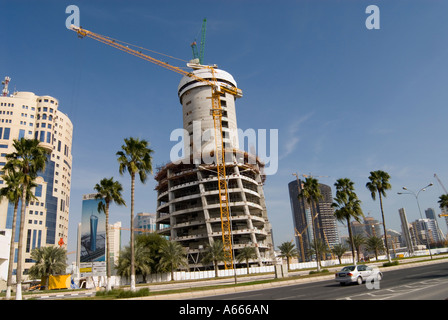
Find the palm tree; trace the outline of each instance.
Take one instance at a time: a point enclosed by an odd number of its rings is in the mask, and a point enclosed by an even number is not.
[[[163,245],[162,244],[168,241],[161,235],[153,232],[149,232],[143,234],[137,235],[135,240],[136,242],[136,246],[141,245],[149,249],[150,258],[151,262],[150,263],[150,267],[151,271],[163,271],[159,269],[159,262],[161,257],[159,252],[159,248]],[[130,258],[129,261],[130,263]]]
[[[135,270],[137,274],[141,274],[143,277],[143,281],[147,282],[146,281],[146,276],[150,274],[152,270],[153,259],[151,257],[151,249],[145,245],[145,243],[140,241],[136,241],[135,247]],[[131,256],[130,247],[126,247],[120,254],[117,268],[117,274],[122,275],[120,276],[130,277],[130,272]]]
[[[357,254],[357,262],[361,261],[360,260],[361,246],[365,244],[366,240],[366,239],[363,235],[359,234],[357,234],[353,236],[354,249],[355,247]]]
[[[187,266],[188,262],[186,256],[185,250],[178,242],[172,241],[168,241],[163,243],[159,250],[161,255],[160,264],[161,268],[170,270],[171,274],[171,281],[174,281],[174,270],[182,266]]]
[[[67,267],[66,260],[66,250],[58,247],[52,246],[36,248],[31,251],[31,257],[36,263],[29,269],[29,273],[30,277],[35,279],[44,277],[46,278],[45,285],[46,290],[48,287],[49,276],[51,275],[65,273],[66,267]]]
[[[141,182],[145,183],[147,178],[147,174],[152,172],[152,155],[153,151],[148,147],[149,143],[145,140],[135,139],[131,137],[124,139],[125,143],[122,147],[122,150],[117,152],[119,167],[119,171],[121,175],[127,170],[131,177],[131,217],[130,222],[131,230],[130,234],[131,258],[131,290],[135,292],[135,277],[134,254],[134,206],[135,184],[135,178],[138,173]]]
[[[3,169],[7,172],[16,171],[20,173],[20,181],[22,190],[21,205],[21,212],[19,232],[18,253],[17,257],[16,280],[17,284],[16,293],[16,300],[22,300],[22,290],[21,286],[22,278],[22,256],[24,237],[25,214],[26,202],[26,197],[28,190],[37,176],[38,172],[44,171],[47,159],[47,155],[50,151],[39,146],[39,140],[23,139],[13,141],[13,145],[16,151],[6,155],[7,162]]]
[[[332,249],[332,253],[338,257],[339,263],[339,264],[343,264],[342,263],[341,259],[347,250],[347,247],[346,247],[342,244],[335,244]]]
[[[249,247],[245,247],[239,250],[238,254],[236,256],[237,261],[240,262],[244,261],[246,262],[247,270],[247,274],[249,274],[249,260],[258,258],[257,257],[257,255],[255,247],[247,246]]]
[[[353,263],[356,264],[355,257],[355,248],[353,240],[353,235],[350,220],[352,218],[359,222],[360,222],[361,217],[364,217],[360,204],[361,202],[354,191],[354,182],[347,178],[342,178],[337,180],[335,184],[336,190],[336,196],[333,203],[332,202],[332,207],[336,208],[334,214],[337,220],[342,222],[342,223],[346,222],[348,230],[349,236],[350,245],[352,250],[352,255]]]
[[[367,250],[372,251],[375,253],[376,260],[378,260],[378,256],[380,252],[384,250],[384,244],[382,239],[378,237],[372,236],[373,237],[369,237],[366,241],[366,246]]]
[[[106,289],[107,291],[111,290],[111,281],[110,254],[109,250],[110,246],[109,239],[109,208],[111,203],[114,203],[118,205],[125,205],[125,202],[122,197],[121,193],[123,189],[121,184],[117,181],[114,181],[112,176],[110,179],[103,178],[98,185],[97,183],[94,188],[97,193],[95,196],[95,199],[103,200],[98,203],[98,209],[97,209],[99,213],[104,212],[106,216],[106,257],[106,272],[107,276]]]
[[[292,240],[289,242],[283,242],[278,248],[280,251],[280,257],[285,258],[286,258],[287,262],[288,272],[290,269],[290,259],[297,256],[298,254],[297,250],[294,245]]]
[[[382,215],[383,226],[385,239],[385,245],[388,258],[389,262],[391,262],[391,259],[388,246],[386,226],[383,208],[382,199],[383,196],[386,197],[386,190],[391,190],[391,184],[389,183],[390,177],[389,173],[380,170],[370,172],[369,180],[366,184],[367,189],[371,192],[371,196],[373,200],[376,200],[376,193],[378,193],[380,202],[380,206]]]
[[[310,250],[312,254],[319,255],[319,264],[321,259],[325,260],[326,254],[327,252],[331,252],[331,250],[322,239],[318,238],[311,246]]]
[[[8,268],[7,285],[6,298],[8,301],[11,297],[12,281],[12,275],[14,260],[15,242],[16,224],[18,207],[22,194],[21,181],[21,177],[19,172],[13,171],[7,171],[9,172],[1,177],[6,185],[6,187],[0,189],[0,198],[5,199],[14,204],[13,218],[12,222],[11,245],[10,244],[9,264]],[[31,188],[28,188],[27,197],[27,201],[31,200],[34,196],[31,192]],[[30,186],[35,188],[35,183]]]
[[[218,263],[222,261],[225,261],[226,257],[224,251],[224,246],[222,241],[218,240],[212,243],[212,244],[207,246],[204,257],[203,256],[202,262],[203,264],[207,264],[213,262],[215,273],[215,277],[218,277]]]
[[[18,206],[20,200],[22,195],[22,191],[20,187],[20,183],[21,179],[20,174],[15,171],[11,171],[5,175],[1,177],[5,182],[6,186],[0,190],[0,195],[2,199],[6,198],[9,202],[14,203],[14,207],[12,227],[11,241],[9,259],[9,263],[7,281],[7,287],[6,298],[8,301],[11,297],[12,277],[13,266],[14,262],[14,254],[15,248],[14,244],[15,240],[16,222]]]
[[[318,212],[317,211],[317,204],[323,197],[320,190],[318,180],[312,177],[307,177],[303,183],[303,187],[301,191],[298,196],[300,198],[304,198],[310,207],[312,219],[313,232],[314,244],[315,248],[318,249],[317,242],[317,237],[316,226],[314,220],[317,216]],[[317,266],[317,271],[320,272],[320,254],[317,250],[316,254]]]
[[[444,194],[440,196],[439,199],[438,204],[439,202],[439,207],[443,210],[448,207],[448,194]]]

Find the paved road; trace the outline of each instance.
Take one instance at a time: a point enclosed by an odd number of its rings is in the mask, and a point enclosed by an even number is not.
[[[321,281],[276,288],[266,289],[222,295],[215,295],[212,297],[205,297],[198,299],[229,300],[443,300],[448,299],[448,262],[434,264],[395,270],[385,271],[383,280],[379,283],[379,289],[369,289],[365,284],[361,285],[355,285],[341,286],[333,280]]]
[[[321,278],[326,278],[330,281],[320,280],[321,277],[313,279],[305,279],[289,281],[291,286],[282,287],[281,283],[263,286],[265,288],[269,288],[276,287],[280,288],[281,294],[272,294],[272,296],[265,296],[259,291],[253,291],[259,288],[251,288],[246,290],[242,287],[235,287],[235,290],[227,289],[225,293],[233,293],[251,290],[247,299],[277,299],[281,300],[294,299],[352,299],[350,300],[371,298],[382,299],[386,299],[401,296],[397,299],[412,299],[412,292],[420,294],[425,299],[444,299],[444,288],[446,277],[448,273],[447,268],[448,261],[439,260],[434,262],[439,267],[434,266],[435,270],[440,270],[439,278],[427,279],[422,279],[411,284],[408,282],[399,282],[405,280],[394,280],[393,273],[404,274],[401,268],[407,268],[412,265],[404,266],[392,267],[392,269],[399,268],[401,270],[396,271],[386,271],[387,277],[380,284],[380,290],[366,290],[365,285],[341,287],[335,282],[330,280],[334,278],[331,274]],[[153,292],[165,290],[197,287],[198,286],[203,286],[234,283],[234,278],[210,279],[202,281],[181,282],[154,284],[149,284],[149,288]],[[73,292],[42,294],[36,294],[33,299],[52,299],[79,298],[88,297],[94,294],[96,290],[87,290],[85,291],[77,290]],[[207,292],[200,292],[196,291],[182,294],[150,296],[142,299],[154,300],[152,299],[188,299],[204,297],[210,294]],[[238,277],[238,283],[249,281],[265,279],[273,279],[275,275],[269,274],[263,275],[254,275],[250,277]],[[223,290],[213,291],[213,297],[209,297],[204,299],[218,299]],[[417,273],[422,274],[422,271],[416,270],[408,276],[410,280]],[[308,271],[294,272],[294,275],[304,274],[308,274]],[[331,273],[336,269],[341,269],[337,266],[329,269]],[[298,285],[302,283],[302,287],[290,287],[293,285]],[[430,293],[424,294],[425,287]],[[385,294],[381,298],[379,294]],[[233,299],[238,297],[236,294]],[[346,294],[341,296],[341,293]]]

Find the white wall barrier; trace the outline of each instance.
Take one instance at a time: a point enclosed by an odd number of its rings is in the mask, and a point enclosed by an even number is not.
[[[186,271],[180,271],[174,272],[174,280],[178,281],[189,280],[211,279],[215,277],[215,270],[208,270],[206,271],[194,271],[190,272]],[[171,281],[171,273],[157,273],[146,276],[146,283],[166,282]],[[290,271],[305,269],[316,269],[317,265],[316,261],[310,261],[312,262],[294,263],[290,264]],[[275,265],[270,266],[254,267],[249,267],[249,274],[254,275],[254,274],[275,272]],[[94,277],[87,280],[87,288],[105,285],[105,280],[101,277]],[[131,280],[117,276],[112,276],[112,287],[123,285],[129,285]],[[339,260],[335,259],[336,260],[325,260],[321,261],[321,266],[325,268],[326,267],[339,266]],[[218,277],[234,276],[234,272],[233,268],[228,270],[218,270]],[[431,249],[432,254],[439,254],[448,252],[448,248]],[[247,267],[236,269],[236,275],[247,275]],[[416,251],[414,254],[416,256],[429,254],[429,250],[424,250],[420,251]],[[341,259],[342,264],[349,264],[353,263],[352,258]],[[144,283],[142,275],[136,275],[136,283]],[[282,264],[287,264],[284,260]],[[385,256],[379,258],[385,258]]]

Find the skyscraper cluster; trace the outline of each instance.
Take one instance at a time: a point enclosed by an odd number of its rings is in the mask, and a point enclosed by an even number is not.
[[[324,243],[328,248],[332,248],[336,244],[340,243],[336,219],[334,215],[334,210],[331,205],[333,201],[331,189],[328,185],[323,184],[319,184],[320,191],[323,197],[317,202],[317,212],[313,214],[305,198],[298,198],[303,188],[303,181],[299,179],[290,182],[288,185],[293,222],[296,242],[296,246],[299,252],[299,262],[312,261],[313,255],[311,254],[314,243],[314,238],[313,234],[315,229],[317,239]]]

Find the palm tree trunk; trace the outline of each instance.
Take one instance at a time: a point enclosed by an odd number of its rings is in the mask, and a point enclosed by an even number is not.
[[[351,218],[347,217],[347,221],[349,234],[350,243],[352,251],[352,254],[353,264],[356,264],[355,257],[355,248],[352,233],[352,231],[350,223],[350,219]]]
[[[106,272],[107,276],[106,283],[106,291],[110,291],[111,289],[111,277],[110,258],[110,251],[109,232],[109,203],[106,203],[106,208],[105,212],[106,216]]]
[[[215,276],[217,279],[219,275],[218,274],[218,263],[215,259],[214,263],[215,275]]]
[[[17,257],[16,282],[16,300],[22,300],[22,288],[21,284],[22,280],[22,251],[24,235],[25,214],[26,200],[26,196],[27,184],[23,184],[22,198],[21,209],[21,217],[19,233],[18,253]]]
[[[385,243],[388,260],[390,262],[391,262],[391,258],[390,256],[388,244],[387,235],[386,227],[384,214],[382,202],[382,198],[380,190],[378,190],[379,197],[380,201],[380,205],[382,216],[384,232],[385,239]]]
[[[131,285],[130,287],[131,291],[136,291],[135,276],[135,263],[134,242],[134,202],[135,180],[135,175],[133,172],[131,175],[131,213],[130,230],[131,228],[130,234],[131,232],[130,236],[131,262],[130,268],[131,278]]]
[[[11,299],[12,283],[12,274],[14,262],[15,242],[16,225],[18,206],[18,201],[16,201],[14,207],[11,238],[10,245],[9,264],[8,268],[7,285],[6,298],[7,300]]]

